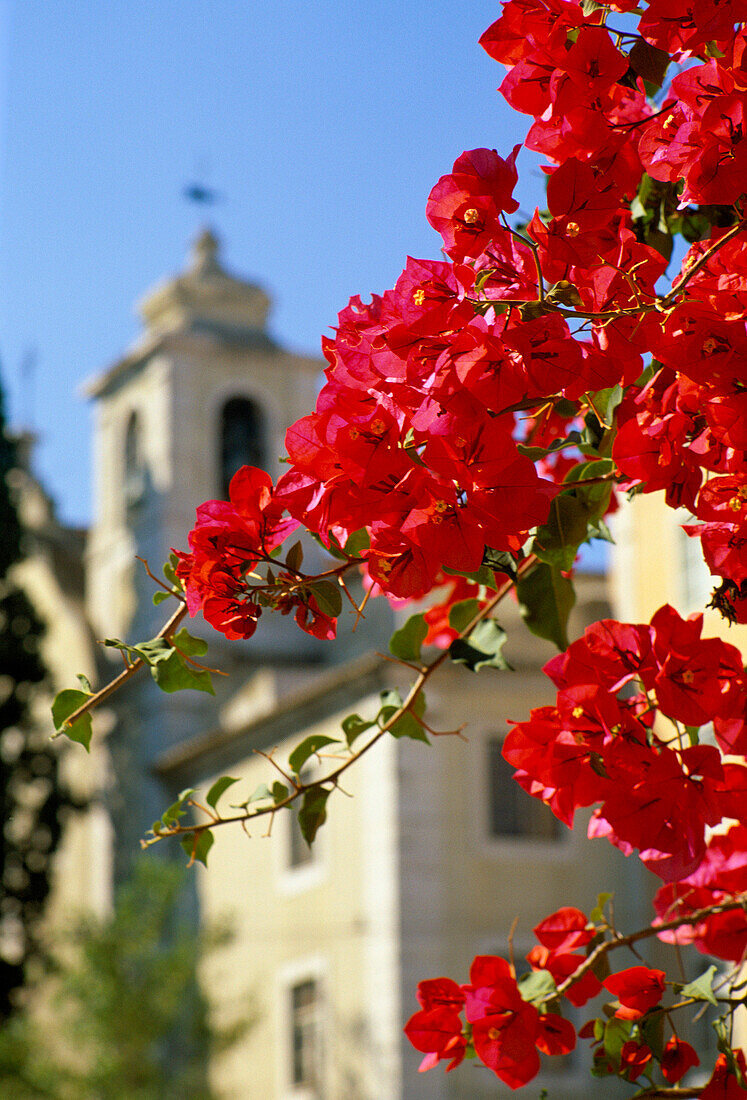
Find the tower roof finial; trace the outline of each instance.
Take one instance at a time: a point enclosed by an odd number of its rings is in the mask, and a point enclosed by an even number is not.
[[[220,270],[220,265],[218,259],[220,248],[220,241],[212,230],[206,226],[200,231],[191,248],[189,269],[196,273],[203,273]]]

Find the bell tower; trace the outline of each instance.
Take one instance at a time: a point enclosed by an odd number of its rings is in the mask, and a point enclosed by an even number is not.
[[[121,358],[87,384],[94,406],[94,514],[86,557],[88,614],[97,638],[117,637],[131,643],[153,637],[164,623],[172,604],[152,605],[154,586],[136,557],[144,558],[157,576],[172,547],[185,548],[197,505],[210,498],[225,499],[229,478],[244,463],[260,466],[278,478],[286,427],[313,407],[322,360],[286,352],[268,333],[266,323],[271,301],[261,288],[228,272],[221,261],[219,242],[212,230],[204,229],[194,242],[185,271],[153,288],[138,306],[145,330]],[[119,852],[135,853],[141,836],[169,803],[170,795],[153,775],[158,756],[187,738],[219,728],[221,710],[252,674],[269,666],[311,666],[328,657],[323,644],[303,633],[286,618],[268,615],[260,636],[245,643],[229,643],[199,619],[187,621],[187,628],[209,641],[208,663],[229,672],[229,678],[215,677],[218,698],[191,690],[166,699],[143,670],[114,701],[115,725],[108,742],[116,779],[112,809]],[[111,677],[122,658],[116,650],[103,650],[103,679]]]
[[[205,499],[224,498],[231,475],[244,463],[262,466],[276,478],[283,471],[277,459],[283,454],[286,427],[313,407],[319,373],[324,364],[318,359],[291,354],[277,345],[265,328],[271,301],[261,288],[226,271],[221,262],[219,244],[213,232],[205,228],[194,242],[186,271],[157,285],[139,304],[146,330],[125,355],[88,384],[87,393],[94,401],[94,519],[88,547],[88,611],[97,633],[121,636],[159,624],[159,615],[146,614],[136,596],[135,574],[143,573],[134,556],[146,557],[156,573],[172,547],[186,548],[187,534],[193,524],[195,507]]]

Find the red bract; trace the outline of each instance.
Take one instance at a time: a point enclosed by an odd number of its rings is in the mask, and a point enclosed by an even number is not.
[[[519,203],[511,196],[518,179],[515,163],[521,145],[517,145],[505,161],[494,150],[478,149],[463,153],[454,164],[452,173],[442,177],[432,190],[426,208],[427,217],[433,227],[442,235],[446,251],[455,260],[477,257],[488,247],[494,236],[502,234],[501,213],[517,211]]]
[[[623,1044],[620,1054],[620,1067],[621,1073],[627,1080],[634,1081],[644,1070],[651,1061],[653,1056],[651,1049],[644,1043],[629,1040]]]
[[[553,952],[570,952],[589,943],[594,935],[594,928],[590,925],[587,917],[579,910],[573,907],[563,907],[547,917],[534,928],[534,933],[541,944]]]
[[[490,956],[479,956],[474,960],[470,972],[470,985],[465,987],[467,1020],[471,1023],[474,1047],[479,1058],[512,1088],[519,1088],[537,1075],[540,1065],[535,1043],[538,1035],[539,1017],[537,1009],[522,999],[508,963],[502,959]]]
[[[701,639],[703,617],[700,613],[684,621],[675,610],[667,605],[659,610],[652,619],[654,654],[660,666],[652,683],[661,708],[665,714],[689,725],[703,725],[715,717],[730,717],[741,711],[745,695],[744,675],[741,655],[737,649],[715,638]]]
[[[535,1041],[537,1047],[542,1053],[552,1056],[565,1055],[573,1051],[576,1045],[576,1033],[573,1024],[568,1020],[554,1013],[540,1014],[538,1021],[538,1033]]]
[[[452,1070],[463,1060],[467,1042],[462,1035],[462,1020],[458,1013],[447,1007],[435,1007],[414,1014],[404,1028],[405,1034],[416,1049],[427,1054],[419,1068],[422,1072],[434,1067],[441,1059],[450,1059],[447,1071]]]
[[[621,1006],[616,1012],[617,1017],[627,1019],[636,1019],[661,1002],[665,987],[665,973],[658,969],[653,969],[642,966],[634,966],[607,977],[602,983],[605,988],[620,1000]]]
[[[661,1065],[662,1073],[666,1080],[673,1084],[678,1083],[690,1069],[700,1065],[700,1060],[692,1046],[688,1043],[673,1036],[668,1040],[661,1057]]]
[[[437,595],[425,615],[428,642],[446,646],[458,636],[448,617],[454,602],[470,599],[482,610],[514,572],[564,583],[579,543],[603,530],[603,514],[615,508],[615,489],[662,494],[667,505],[693,515],[685,530],[700,546],[714,579],[713,605],[729,620],[747,622],[747,253],[745,245],[747,157],[747,33],[747,0],[652,0],[640,10],[629,0],[601,6],[568,0],[509,0],[481,43],[508,70],[500,89],[509,104],[534,118],[525,143],[548,161],[547,207],[514,229],[517,144],[507,157],[485,148],[464,152],[430,192],[426,217],[443,238],[445,260],[409,260],[395,286],[367,304],[353,297],[323,347],[328,366],[315,409],[288,429],[289,468],[274,488],[266,474],[244,468],[232,481],[230,501],[204,503],[176,570],[185,585],[187,605],[233,639],[252,635],[263,607],[291,614],[304,630],[324,639],[335,634],[321,585],[362,566],[372,589],[398,601]],[[702,635],[703,615],[684,618],[667,604],[646,623],[598,622],[546,665],[557,699],[511,727],[502,748],[520,786],[571,827],[578,808],[593,807],[588,833],[633,854],[665,881],[655,903],[665,938],[737,963],[747,951],[747,916],[730,901],[747,893],[747,680],[738,648]],[[472,1041],[477,1056],[513,1089],[529,1082],[539,1070],[539,1053],[566,1054],[576,1036],[569,1022],[523,999],[511,966],[500,958],[475,958],[467,987],[443,978],[419,985],[420,1008],[405,1029],[428,1069],[444,1059],[454,1069]],[[651,1066],[653,1044],[666,1081],[679,1082],[698,1056],[674,1035],[664,1048],[635,1022],[662,1002],[665,973],[638,965],[604,979],[604,987],[621,1001],[616,1020],[593,1023],[595,1071],[634,1080]],[[584,965],[583,949],[613,933],[566,905],[539,923],[529,963],[562,984]],[[361,551],[316,580],[271,554],[300,522],[337,555],[354,534]],[[741,1095],[742,1056],[722,1054],[703,1097]],[[581,1006],[601,989],[591,968],[563,994]],[[691,244],[679,271],[667,269],[676,231]],[[656,96],[672,61],[686,62]]]
[[[729,1056],[724,1053],[720,1053],[717,1058],[712,1076],[706,1086],[700,1094],[700,1100],[744,1100],[746,1090],[740,1082],[747,1079],[747,1066],[743,1050],[731,1050]],[[735,1072],[738,1066],[740,1076]]]

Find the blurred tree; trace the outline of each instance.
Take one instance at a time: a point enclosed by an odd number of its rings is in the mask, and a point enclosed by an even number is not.
[[[136,862],[132,877],[118,892],[113,913],[106,918],[80,917],[68,931],[56,955],[57,971],[54,995],[45,1009],[53,1021],[50,1026],[19,1014],[0,1034],[0,1095],[6,1100],[180,1100],[214,1100],[206,1075],[209,1055],[234,1043],[251,1023],[248,1017],[220,1032],[210,1027],[206,1003],[194,977],[203,953],[226,938],[207,931],[197,932],[186,922],[178,922],[179,898],[185,875],[184,868],[149,856]]]
[[[48,730],[35,729],[29,717],[33,694],[47,675],[38,650],[44,627],[25,591],[13,582],[13,567],[23,556],[22,530],[9,478],[17,463],[15,441],[7,434],[0,388],[0,819],[4,823],[0,839],[0,1022],[11,1014],[29,961],[42,955],[36,930],[50,889],[51,860],[61,835],[61,818],[70,801],[60,781],[59,756],[49,741]]]

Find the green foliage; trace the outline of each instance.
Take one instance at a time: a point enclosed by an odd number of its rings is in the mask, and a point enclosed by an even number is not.
[[[207,856],[214,842],[213,833],[208,828],[203,828],[179,836],[180,842],[189,859],[189,867],[195,862],[200,862],[207,867]]]
[[[228,776],[222,776],[213,783],[208,792],[205,799],[208,805],[215,809],[218,801],[225,791],[238,781],[239,783],[239,778]]]
[[[201,956],[227,939],[214,933],[196,933],[177,918],[184,869],[146,856],[136,864],[133,878],[119,890],[113,913],[106,918],[80,917],[67,932],[56,959],[56,979],[50,1007],[54,1014],[54,1031],[43,1033],[31,1019],[20,1017],[0,1033],[0,1095],[6,1100],[180,1100],[186,1097],[214,1100],[205,1072],[210,1051],[230,1047],[246,1030],[252,1021],[243,1018],[228,1031],[210,1031],[206,1005],[194,978]]]
[[[307,843],[311,846],[319,829],[324,823],[327,817],[326,804],[331,790],[321,786],[314,786],[307,790],[303,796],[301,806],[298,812],[298,819],[301,832]]]
[[[568,647],[567,625],[570,613],[575,602],[575,593],[571,581],[564,577],[558,567],[545,563],[541,563],[520,578],[517,584],[517,593],[521,614],[529,630],[537,636],[554,642],[561,651]]]
[[[160,636],[147,641],[130,645],[116,638],[105,639],[104,645],[118,649],[132,661],[141,660],[148,666],[154,680],[163,691],[169,693],[189,689],[215,694],[209,670],[196,665],[191,658],[205,655],[208,647],[205,641],[190,634],[183,627],[171,640]],[[62,730],[70,736],[69,730]]]
[[[316,754],[322,748],[328,745],[341,743],[337,740],[324,735],[311,735],[299,744],[293,751],[288,758],[288,762],[291,769],[296,775],[299,775],[304,765],[312,755]]]
[[[423,717],[425,709],[425,697],[421,691],[408,711],[404,712],[394,723],[389,731],[392,736],[398,739],[403,737],[429,743],[425,730],[418,719]],[[397,712],[402,706],[403,701],[398,691],[394,689],[380,693],[382,705],[377,718],[377,722],[382,728]]]
[[[557,997],[557,989],[555,980],[547,970],[534,970],[526,973],[519,978],[517,982],[522,999],[540,1008],[548,1002]]]
[[[52,706],[52,714],[55,730],[63,734],[73,741],[81,744],[89,752],[92,733],[92,720],[90,714],[84,714],[70,725],[66,725],[69,718],[91,695],[91,691],[83,691],[76,689],[64,689],[55,696]]]
[[[675,989],[684,997],[708,1002],[715,1006],[719,1005],[713,989],[714,980],[718,972],[717,965],[710,965],[704,973],[686,985],[676,985]]]
[[[475,598],[470,598],[458,602],[450,607],[448,617],[450,627],[460,633],[464,631],[477,613],[479,609],[479,601]]]
[[[452,662],[463,664],[473,672],[485,667],[507,670],[511,667],[503,655],[502,650],[507,637],[505,632],[493,619],[486,619],[478,623],[466,638],[456,639],[450,644],[449,653]]]
[[[342,729],[345,734],[347,745],[351,747],[358,736],[376,724],[375,720],[367,721],[356,713],[345,717],[341,722]]]
[[[389,649],[392,654],[404,661],[419,662],[421,658],[421,648],[428,631],[428,627],[423,614],[417,614],[410,617],[402,627],[394,632],[389,642]]]
[[[321,580],[314,583],[310,588],[319,609],[322,613],[333,618],[339,616],[342,610],[342,594],[339,586],[327,580]]]

